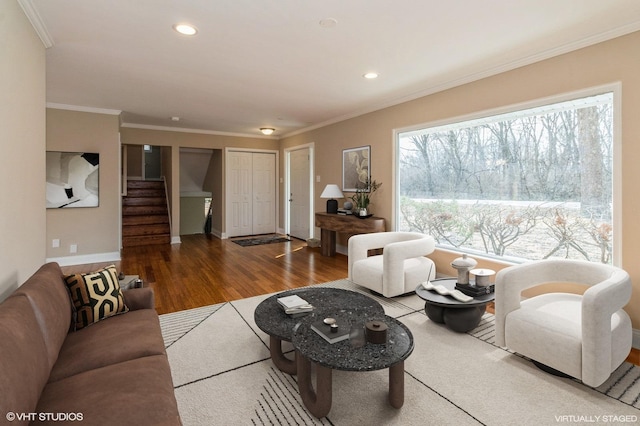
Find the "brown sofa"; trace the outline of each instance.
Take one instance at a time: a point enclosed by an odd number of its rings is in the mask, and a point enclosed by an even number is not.
[[[151,288],[139,288],[123,291],[125,302],[129,308],[129,312],[105,319],[78,331],[70,332],[72,307],[61,270],[57,262],[44,265],[0,305],[0,424],[66,424],[63,420],[69,420],[68,424],[107,425],[181,425],[170,370],[157,314],[154,308],[154,297]]]

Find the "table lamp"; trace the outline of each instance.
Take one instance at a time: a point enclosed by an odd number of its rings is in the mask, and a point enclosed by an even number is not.
[[[320,198],[324,198],[328,199],[326,205],[326,212],[329,213],[337,214],[338,208],[338,201],[334,198],[344,198],[343,194],[337,185],[333,184],[328,184],[324,189],[320,197]]]

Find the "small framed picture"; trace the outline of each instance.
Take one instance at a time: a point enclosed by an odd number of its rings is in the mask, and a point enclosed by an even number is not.
[[[356,192],[356,190],[364,186],[366,182],[370,180],[370,146],[347,149],[343,150],[343,192]]]

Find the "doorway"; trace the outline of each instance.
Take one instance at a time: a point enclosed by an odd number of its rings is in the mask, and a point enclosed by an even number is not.
[[[312,206],[313,194],[313,144],[310,144],[286,151],[286,166],[287,186],[286,193],[288,197],[288,201],[285,214],[286,218],[286,231],[288,235],[299,239],[306,240],[312,236],[313,228],[313,210]]]
[[[145,145],[143,146],[144,156],[144,171],[143,180],[157,180],[161,179],[162,173],[161,146]]]

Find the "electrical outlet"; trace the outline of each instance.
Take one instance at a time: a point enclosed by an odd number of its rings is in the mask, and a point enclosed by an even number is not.
[[[71,244],[70,247],[70,253],[77,253],[77,244]]]
[[[321,177],[322,176],[318,175],[316,177],[316,182],[319,182],[317,183],[321,182]]]
[[[53,239],[52,242],[52,248],[59,248],[60,246],[60,240],[58,239]]]

